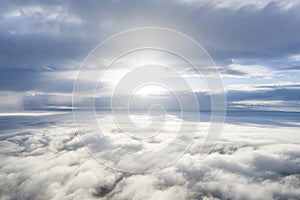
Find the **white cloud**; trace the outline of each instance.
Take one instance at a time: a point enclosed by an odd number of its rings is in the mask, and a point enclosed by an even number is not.
[[[232,90],[250,91],[255,91],[259,90],[261,91],[265,90],[269,90],[273,88],[290,88],[290,87],[295,89],[299,89],[300,85],[300,83],[298,82],[290,82],[287,81],[283,82],[270,83],[258,84],[232,84],[227,87],[227,89]]]
[[[7,91],[0,91],[1,100],[0,103],[0,111],[2,112],[6,112],[8,110],[22,110],[23,106],[22,103],[23,99],[23,95],[22,93]]]
[[[292,55],[288,58],[292,61],[296,61],[296,62],[300,61],[300,54],[295,54],[293,55]]]
[[[242,73],[242,75],[227,74],[224,76],[234,77],[238,77],[242,78],[249,77],[259,77],[265,79],[272,79],[272,78],[275,74],[274,75],[274,70],[268,67],[260,65],[247,65],[233,64],[229,64],[231,65],[227,66],[228,70],[231,70]]]
[[[241,101],[232,101],[231,103],[235,104],[239,104],[254,105],[281,105],[285,102],[284,101],[278,100],[268,100],[270,101],[266,100],[243,100]]]
[[[77,26],[82,24],[83,20],[79,17],[71,13],[64,7],[59,5],[55,6],[28,5],[21,7],[17,7],[6,12],[2,15],[3,17],[0,23],[9,23],[13,22],[10,27],[10,32],[13,34],[26,34],[39,33],[43,33],[50,34],[48,33],[56,34],[63,30],[63,26]]]
[[[282,2],[284,1],[276,0],[224,0],[213,0],[209,1],[197,0],[181,0],[182,2],[190,4],[203,5],[210,5],[218,9],[224,9],[222,8],[231,9],[238,9],[242,8],[246,6],[250,6],[255,9],[262,9],[269,5],[270,4],[275,4],[280,8],[285,9],[289,9],[300,4],[300,1],[296,0],[289,0]]]
[[[135,174],[121,173],[105,167],[92,158],[82,146],[75,129],[72,124],[72,118],[68,115],[54,115],[41,117],[36,122],[29,116],[23,116],[23,121],[11,121],[15,128],[2,130],[6,133],[1,135],[0,148],[1,163],[0,168],[0,190],[3,199],[100,199],[195,199],[255,199],[266,198],[271,199],[280,198],[284,199],[291,198],[296,199],[300,194],[299,189],[300,181],[299,176],[300,170],[299,155],[300,149],[298,127],[279,126],[274,122],[272,126],[264,126],[262,120],[256,118],[255,124],[238,123],[241,118],[251,121],[255,118],[249,117],[229,117],[230,123],[225,126],[223,135],[212,153],[202,161],[197,153],[201,145],[201,137],[196,137],[193,148],[173,165],[158,172],[149,174]],[[284,118],[278,116],[273,119],[280,123]]]

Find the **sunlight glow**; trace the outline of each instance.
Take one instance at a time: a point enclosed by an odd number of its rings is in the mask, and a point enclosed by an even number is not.
[[[166,93],[167,91],[167,89],[163,87],[158,85],[153,85],[154,84],[150,85],[147,85],[142,87],[137,90],[135,90],[137,91],[133,94],[146,97],[148,96],[152,96],[159,95],[163,93]]]

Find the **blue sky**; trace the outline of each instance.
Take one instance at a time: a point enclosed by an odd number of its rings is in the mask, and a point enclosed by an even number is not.
[[[22,2],[2,1],[0,11],[0,92],[1,96],[0,111],[31,109],[62,108],[71,106],[72,91],[76,73],[82,61],[92,48],[108,37],[121,31],[139,27],[153,26],[173,29],[187,34],[195,39],[205,48],[216,63],[221,74],[227,94],[228,108],[299,111],[300,91],[300,1],[273,1],[269,0],[255,1],[224,1],[218,0],[210,1],[192,0],[140,1],[115,1],[70,1],[66,2],[56,1],[47,2],[26,1]],[[197,93],[200,99],[208,95],[204,92]],[[190,78],[191,82],[196,85],[200,83]]]

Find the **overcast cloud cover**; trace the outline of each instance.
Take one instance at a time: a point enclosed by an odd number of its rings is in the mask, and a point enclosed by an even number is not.
[[[158,0],[62,1],[15,1],[3,0],[0,4],[0,178],[0,199],[252,199],[300,199],[300,137],[299,133],[300,117],[300,0],[210,0]],[[204,160],[200,159],[199,151],[203,135],[198,136],[189,151],[174,164],[156,173],[134,174],[120,172],[106,167],[92,158],[83,146],[76,132],[71,113],[73,84],[82,61],[98,43],[118,32],[134,28],[151,26],[168,28],[183,32],[198,41],[209,53],[221,74],[227,98],[227,118],[223,133],[213,151]],[[95,101],[102,108],[107,108],[111,105],[107,93],[114,81],[109,79],[99,90],[101,95]],[[210,102],[209,92],[200,87],[194,92],[200,103],[201,110],[209,110]],[[144,147],[135,141],[119,139],[115,144],[133,150],[142,151]],[[165,144],[166,140],[160,138],[147,144],[148,150],[155,149],[155,145]],[[208,113],[204,113],[204,121],[199,122],[205,131],[208,126]],[[200,84],[192,74],[185,74],[195,87]],[[108,125],[107,129],[111,134],[119,131]],[[175,126],[170,126],[167,131],[172,132]],[[146,101],[139,96],[141,103]],[[88,79],[84,84],[91,84]]]
[[[228,95],[229,103],[237,101],[236,96],[245,98],[249,95],[254,97],[258,96],[259,100],[269,100],[269,93],[276,93],[271,100],[278,101],[283,100],[289,104],[289,109],[296,109],[299,104],[299,98],[300,28],[299,1],[273,1],[269,0],[253,1],[192,1],[175,0],[159,1],[120,1],[88,1],[84,3],[77,1],[64,2],[58,1],[26,1],[22,2],[2,1],[0,11],[0,43],[1,60],[0,67],[0,94],[4,97],[15,100],[11,102],[1,101],[1,111],[13,108],[22,109],[30,109],[48,106],[70,106],[73,82],[81,62],[93,47],[111,35],[132,28],[151,26],[170,28],[186,33],[198,41],[209,53],[219,67],[225,86],[229,91]],[[248,91],[249,87],[253,88],[253,83],[262,85],[254,90]],[[240,95],[241,87],[243,91]]]

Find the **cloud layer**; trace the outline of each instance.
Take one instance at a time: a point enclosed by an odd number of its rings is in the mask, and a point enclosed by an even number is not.
[[[29,1],[23,2],[3,1],[0,11],[0,40],[1,44],[0,51],[0,94],[17,94],[18,100],[10,103],[0,104],[0,110],[7,110],[14,107],[20,109],[38,109],[52,107],[70,107],[73,84],[79,65],[93,47],[113,34],[133,28],[149,26],[156,26],[174,29],[190,35],[205,47],[216,63],[224,80],[225,88],[229,90],[229,99],[236,103],[229,102],[230,107],[234,107],[239,99],[235,99],[236,96],[249,96],[243,92],[230,91],[231,86],[238,83],[250,86],[254,84],[277,84],[281,82],[299,83],[299,72],[300,36],[299,1],[287,1],[283,3],[277,0],[251,1],[193,1],[172,0],[164,1],[138,1],[134,0],[129,2],[117,1],[86,2],[83,4],[77,1],[67,2],[54,1],[50,2],[39,2]],[[264,90],[256,89],[260,100],[268,99],[272,92],[274,100],[284,100],[292,107],[297,107],[299,101],[294,94],[294,90],[290,92],[290,88],[284,88],[281,84],[281,89],[271,88],[264,94]],[[199,85],[192,73],[188,78],[195,85]],[[252,100],[253,96],[242,100]],[[288,100],[294,98],[293,102]]]
[[[91,157],[81,143],[72,122],[72,116],[65,113],[43,116],[34,115],[1,117],[2,130],[0,143],[1,149],[1,160],[0,171],[1,183],[0,192],[3,199],[115,199],[227,199],[258,199],[262,198],[273,199],[297,199],[299,195],[300,179],[299,146],[299,120],[293,123],[298,127],[274,123],[290,118],[286,117],[279,118],[274,116],[269,118],[275,121],[270,125],[253,123],[253,117],[230,117],[223,134],[213,151],[205,159],[201,159],[198,153],[201,143],[201,137],[197,138],[189,151],[174,164],[158,172],[149,174],[133,174],[118,172],[105,167]],[[126,145],[133,147],[137,145],[131,142]],[[206,122],[201,122],[203,130],[206,126]],[[126,140],[118,140],[119,145]]]

